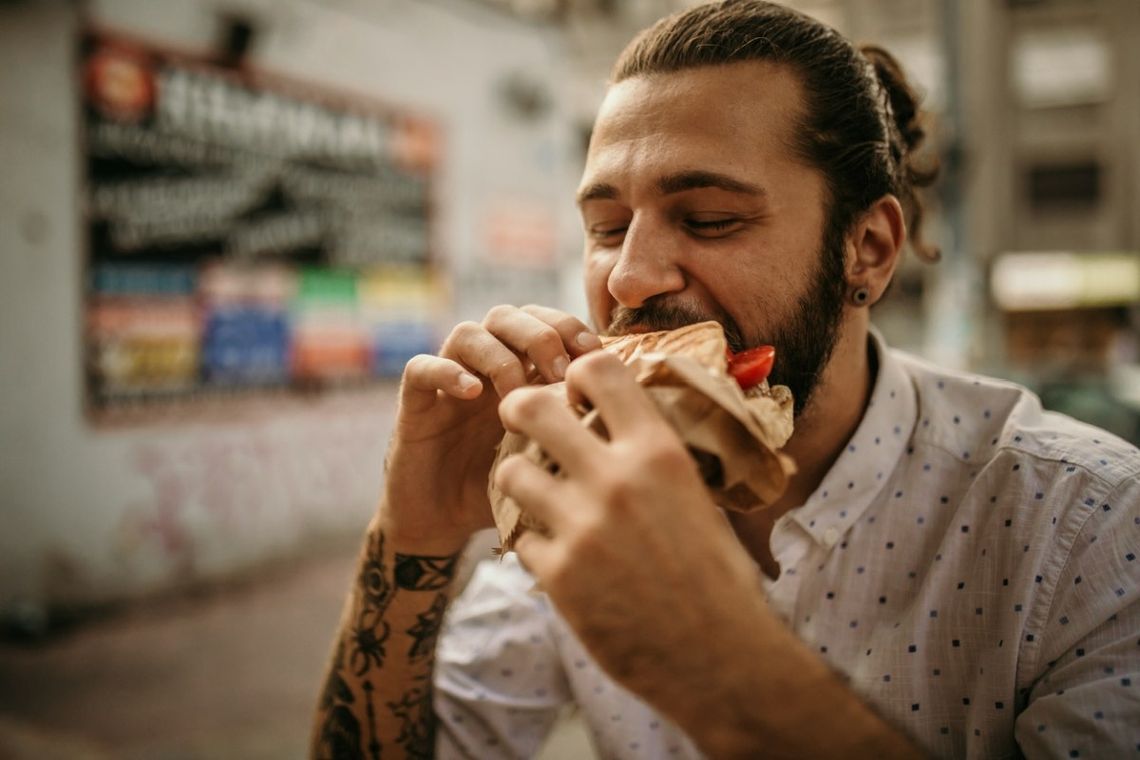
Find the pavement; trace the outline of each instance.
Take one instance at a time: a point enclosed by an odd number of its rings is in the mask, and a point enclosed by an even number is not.
[[[35,642],[0,642],[0,760],[169,760],[284,759],[305,757],[313,708],[340,610],[354,573],[356,549],[354,545],[229,583],[170,598],[141,602],[83,621],[66,632]],[[539,756],[542,760],[575,760],[594,756],[585,734],[572,718],[561,723]]]

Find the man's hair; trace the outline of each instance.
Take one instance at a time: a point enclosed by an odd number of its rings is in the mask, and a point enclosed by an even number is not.
[[[833,29],[797,11],[763,0],[725,0],[695,7],[663,18],[634,38],[619,57],[610,76],[612,84],[636,76],[747,61],[764,61],[791,67],[800,77],[806,97],[806,115],[796,131],[794,149],[801,158],[824,173],[831,198],[828,237],[845,234],[861,213],[886,193],[894,194],[902,204],[913,249],[926,261],[938,260],[939,250],[921,239],[922,205],[917,190],[934,182],[938,165],[916,166],[913,155],[925,136],[918,100],[895,58],[882,48],[869,45],[857,47]]]

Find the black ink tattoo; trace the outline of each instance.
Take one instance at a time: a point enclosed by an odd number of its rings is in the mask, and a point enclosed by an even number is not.
[[[417,622],[405,632],[414,639],[408,652],[409,660],[414,661],[419,660],[433,652],[435,642],[441,627],[447,602],[446,594],[440,593],[436,597],[430,609],[423,613],[417,615]]]
[[[380,760],[383,748],[377,723],[376,684],[383,678],[391,627],[386,617],[395,596],[402,591],[437,591],[430,608],[416,616],[416,622],[405,632],[411,639],[406,663],[416,663],[421,672],[413,677],[413,686],[399,701],[386,703],[399,728],[398,747],[408,758],[431,758],[434,753],[434,719],[431,703],[431,676],[430,659],[441,627],[448,596],[443,590],[455,573],[458,555],[442,557],[385,554],[385,537],[378,529],[369,535],[357,581],[358,589],[320,699],[321,718],[313,752],[316,760]]]
[[[365,692],[367,713],[369,721],[370,733],[369,751],[373,760],[379,760],[380,756],[380,744],[376,735],[376,726],[372,695],[373,695],[373,687],[370,681],[365,680],[363,684],[363,688]]]
[[[454,574],[459,555],[440,557],[414,556],[397,553],[395,557],[395,577],[397,586],[401,589],[417,591],[438,590],[446,586]]]
[[[395,588],[389,578],[384,559],[384,534],[377,530],[372,536],[366,551],[358,582],[361,594],[359,610],[353,627],[350,633],[352,648],[349,663],[355,675],[362,676],[374,665],[378,668],[382,666],[385,655],[385,644],[390,632],[389,624],[384,620],[384,614],[393,597]]]
[[[337,653],[320,699],[320,705],[325,714],[322,722],[313,753],[314,760],[363,760],[360,750],[361,744],[360,725],[349,706],[355,702],[353,694],[341,675],[343,664],[343,644],[337,646]]]
[[[401,720],[400,732],[396,741],[404,750],[407,757],[413,760],[429,760],[434,754],[434,725],[432,709],[432,693],[430,683],[430,676],[426,675],[419,679],[425,682],[422,686],[416,686],[406,693],[399,702],[392,702],[388,704],[393,716]]]
[[[380,620],[377,625],[370,625],[359,624],[354,627],[351,633],[353,648],[350,660],[350,665],[357,676],[364,675],[373,664],[378,668],[383,665],[385,654],[384,644],[389,635],[389,626],[386,621]],[[365,616],[362,612],[361,617],[362,624]]]
[[[381,612],[387,608],[395,589],[389,578],[383,555],[384,545],[384,534],[377,530],[368,548],[359,579],[359,585],[365,602],[365,606]]]

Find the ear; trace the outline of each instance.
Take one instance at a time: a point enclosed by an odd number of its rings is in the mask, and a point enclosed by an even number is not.
[[[894,195],[888,194],[878,199],[857,221],[847,238],[847,281],[853,287],[867,287],[870,292],[870,303],[875,303],[882,297],[893,275],[907,236],[905,218],[900,202]]]

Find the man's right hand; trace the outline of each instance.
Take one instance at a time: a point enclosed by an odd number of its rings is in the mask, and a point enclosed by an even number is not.
[[[601,346],[598,337],[581,321],[564,312],[540,306],[494,306],[481,323],[463,322],[456,326],[444,342],[439,355],[418,355],[410,360],[404,370],[394,434],[388,453],[385,495],[380,517],[385,533],[399,550],[442,555],[456,552],[475,531],[494,525],[487,496],[488,475],[496,447],[504,433],[497,411],[499,400],[513,390],[528,384],[562,381],[569,360]]]

